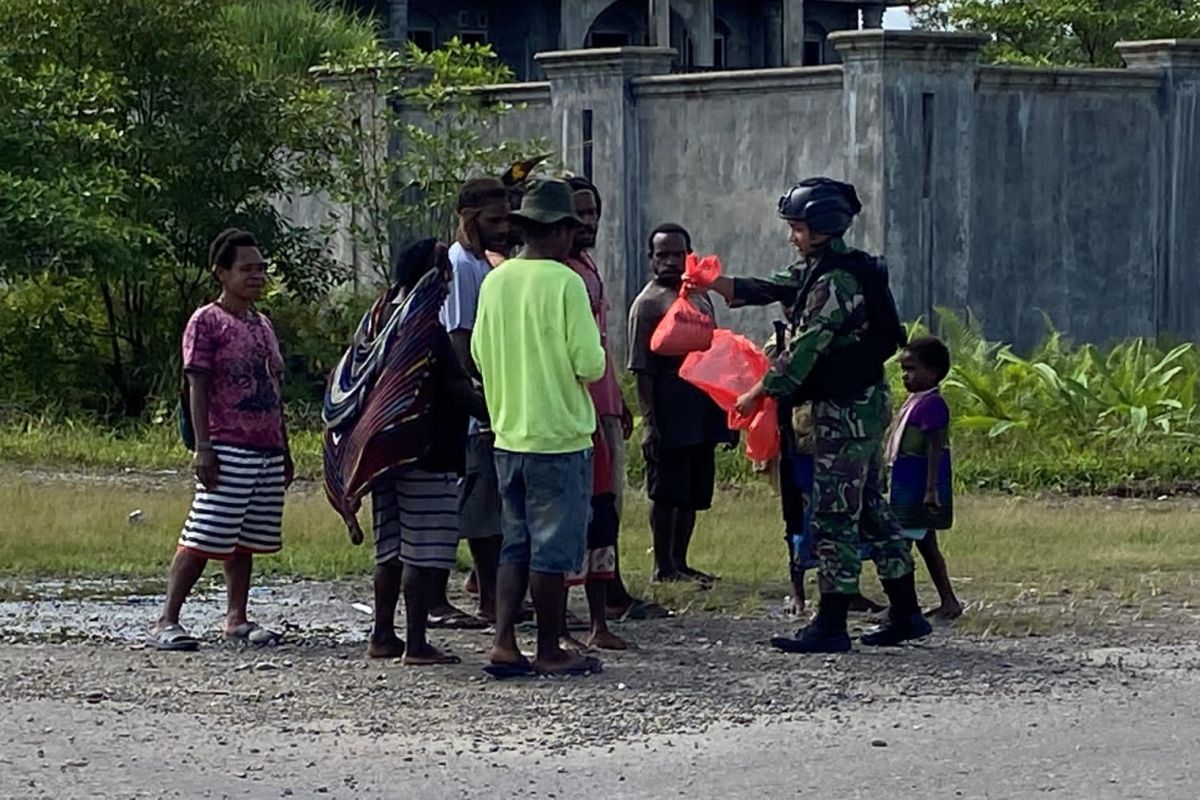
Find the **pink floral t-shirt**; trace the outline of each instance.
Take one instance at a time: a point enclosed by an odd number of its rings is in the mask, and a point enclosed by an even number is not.
[[[208,416],[210,437],[214,443],[259,450],[283,450],[286,445],[283,432],[281,392],[283,361],[274,329],[268,318],[258,312],[243,320],[215,304],[209,304],[198,309],[189,320],[183,336],[183,365],[186,372],[209,374]]]

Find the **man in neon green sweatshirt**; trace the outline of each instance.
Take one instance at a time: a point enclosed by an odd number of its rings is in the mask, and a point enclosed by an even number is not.
[[[592,484],[590,443],[598,421],[586,385],[603,377],[605,357],[583,279],[566,264],[578,225],[571,188],[562,180],[533,181],[511,219],[523,234],[525,250],[492,271],[483,282],[470,351],[481,373],[495,440],[495,454],[503,505],[502,520],[503,541],[498,578],[496,636],[486,671],[498,677],[531,674],[583,674],[600,670],[600,661],[564,651],[559,642],[565,608],[564,575],[580,570],[585,551]],[[514,628],[528,581],[539,623],[537,653],[532,665],[520,654]]]

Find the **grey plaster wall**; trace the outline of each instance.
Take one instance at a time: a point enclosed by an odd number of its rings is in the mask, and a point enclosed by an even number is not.
[[[634,81],[638,128],[639,224],[642,245],[626,276],[631,290],[638,290],[648,277],[645,241],[650,230],[660,222],[678,222],[690,230],[697,253],[719,253],[730,274],[766,275],[794,260],[794,252],[787,240],[788,227],[776,218],[777,197],[800,177],[817,173],[847,178],[841,70],[837,68],[806,69],[786,68],[774,70],[647,78]],[[724,321],[763,339],[779,309],[721,312]]]
[[[1044,332],[1040,311],[1078,339],[1100,343],[1115,336],[1157,334],[1158,275],[1164,252],[1163,228],[1167,182],[1159,79],[1124,71],[1081,73],[986,68],[981,70],[975,105],[972,214],[965,297],[947,281],[935,281],[933,289],[937,302],[970,307],[983,314],[988,327],[1026,346]]]
[[[989,336],[1028,347],[1044,333],[1042,312],[1072,338],[1097,342],[1131,336],[1200,337],[1200,43],[1158,42],[1121,45],[1129,68],[1117,70],[1051,70],[978,65],[979,36],[875,31],[834,34],[842,65],[670,76],[671,51],[640,48],[551,53],[538,57],[549,82],[486,89],[518,106],[487,135],[497,138],[547,137],[562,166],[582,173],[582,117],[590,111],[593,119],[593,176],[605,199],[597,256],[614,308],[609,340],[622,352],[625,335],[622,313],[647,279],[646,235],[657,222],[676,221],[691,229],[696,251],[720,253],[730,274],[765,275],[795,258],[775,213],[776,198],[800,177],[822,174],[855,182],[865,207],[848,238],[852,244],[887,255],[900,308],[906,317],[929,316],[936,306],[976,312]],[[761,339],[769,333],[773,310],[722,312],[722,321]],[[300,217],[321,211],[320,201],[302,201],[291,208]],[[353,241],[333,241],[333,251],[353,259]]]

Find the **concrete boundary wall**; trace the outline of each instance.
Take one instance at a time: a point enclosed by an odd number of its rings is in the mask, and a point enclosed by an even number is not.
[[[624,287],[630,300],[648,279],[646,233],[660,222],[679,222],[690,230],[696,251],[718,253],[730,271],[763,274],[783,266],[794,257],[786,242],[787,229],[776,217],[777,200],[790,176],[802,172],[852,178],[846,162],[842,67],[821,67],[642,78],[631,82],[639,134],[639,238],[637,251],[629,254]],[[721,322],[763,336],[779,313],[778,309],[749,309],[731,313],[720,309]]]
[[[548,137],[571,172],[588,172],[603,193],[605,212],[596,253],[614,306],[609,340],[624,351],[624,309],[646,278],[646,233],[658,221],[678,221],[692,230],[697,250],[720,253],[732,273],[765,275],[794,258],[774,209],[778,196],[799,178],[821,173],[856,183],[865,206],[849,237],[853,244],[887,255],[898,300],[906,317],[928,316],[934,307],[971,308],[983,321],[987,335],[1028,346],[1042,334],[1041,311],[1075,339],[1101,341],[1136,335],[1196,339],[1200,330],[1200,41],[1122,42],[1125,69],[1049,69],[980,65],[978,55],[986,39],[977,35],[873,30],[832,34],[842,65],[672,75],[670,49],[641,47],[551,52],[536,56],[548,81],[479,89],[518,106],[497,125],[496,137]],[[755,336],[766,336],[772,314],[739,313],[722,318]]]

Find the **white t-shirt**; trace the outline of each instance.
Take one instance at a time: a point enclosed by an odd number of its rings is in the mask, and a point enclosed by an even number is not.
[[[448,333],[461,330],[470,331],[474,329],[481,286],[490,269],[488,260],[477,258],[463,247],[460,243],[456,242],[451,245],[448,253],[453,272],[448,294],[440,313],[440,320]],[[477,419],[471,418],[468,432],[472,435],[479,433],[485,429]]]
[[[458,330],[473,330],[475,324],[480,288],[490,269],[489,263],[484,259],[477,258],[463,247],[460,243],[456,242],[449,247],[449,257],[453,270],[453,275],[448,295],[440,313],[441,322],[449,333]]]

